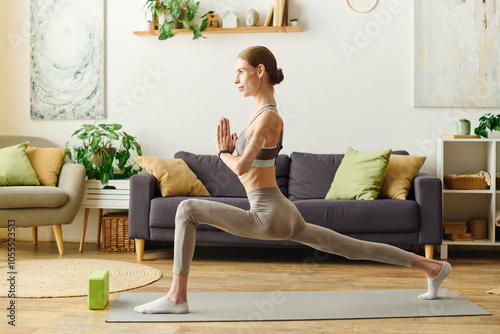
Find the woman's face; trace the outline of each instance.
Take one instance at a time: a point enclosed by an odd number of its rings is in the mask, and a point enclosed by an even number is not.
[[[241,58],[237,58],[236,63],[236,74],[235,83],[239,91],[245,97],[251,96],[255,96],[261,87],[261,82],[259,73],[260,67],[254,68],[245,60]]]

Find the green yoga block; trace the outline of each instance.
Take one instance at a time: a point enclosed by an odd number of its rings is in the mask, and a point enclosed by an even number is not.
[[[91,275],[89,279],[88,286],[88,309],[104,309],[109,299],[109,271],[105,270],[95,270]]]

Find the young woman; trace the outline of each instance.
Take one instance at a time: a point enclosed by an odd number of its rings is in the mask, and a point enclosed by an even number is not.
[[[250,204],[249,211],[221,203],[196,199],[182,201],[177,210],[174,249],[174,263],[172,284],[166,296],[145,304],[135,307],[135,311],[141,313],[189,313],[187,298],[187,286],[190,264],[194,255],[196,226],[200,224],[208,224],[235,235],[252,238],[268,240],[293,240],[325,252],[340,255],[350,259],[362,259],[421,269],[428,276],[428,292],[417,297],[424,299],[435,299],[442,282],[452,269],[448,263],[425,258],[393,246],[354,239],[317,225],[306,223],[293,203],[283,196],[277,185],[275,174],[275,162],[282,145],[283,131],[283,122],[276,108],[277,103],[274,97],[274,85],[279,84],[284,78],[282,70],[278,68],[274,55],[266,47],[254,46],[241,52],[236,61],[236,75],[235,84],[243,97],[254,97],[255,107],[245,128],[239,136],[231,133],[229,120],[223,117],[218,121],[215,143],[219,158],[238,176],[246,191]]]

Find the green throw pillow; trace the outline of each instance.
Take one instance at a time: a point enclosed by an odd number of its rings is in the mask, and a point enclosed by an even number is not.
[[[388,166],[391,153],[391,149],[387,149],[373,152],[358,152],[349,147],[336,173],[330,189],[325,199],[346,199],[369,200],[373,200],[378,197]]]
[[[0,149],[0,186],[34,185],[39,185],[39,182],[35,173],[25,152],[28,146],[28,142]]]

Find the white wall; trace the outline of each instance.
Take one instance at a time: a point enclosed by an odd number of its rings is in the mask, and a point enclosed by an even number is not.
[[[137,136],[145,154],[168,158],[180,150],[206,154],[214,152],[213,136],[217,120],[222,116],[230,118],[235,132],[242,128],[253,108],[253,100],[241,98],[234,84],[234,60],[240,51],[251,45],[265,45],[274,52],[285,75],[285,81],[276,88],[278,106],[286,125],[283,153],[288,154],[294,151],[321,153],[343,153],[349,145],[357,150],[366,151],[387,148],[408,150],[411,154],[428,156],[422,171],[436,174],[436,139],[445,133],[452,133],[455,121],[462,117],[470,118],[474,128],[482,114],[491,111],[487,109],[429,108],[413,108],[413,1],[391,0],[381,2],[370,14],[359,14],[350,10],[344,1],[318,0],[290,0],[289,18],[298,17],[303,28],[302,33],[238,34],[206,35],[207,39],[194,41],[189,35],[181,35],[167,41],[160,41],[153,37],[139,37],[132,34],[133,30],[144,30],[143,0],[106,0],[106,118],[101,121],[123,123],[125,131]],[[29,79],[30,73],[29,32],[30,0],[0,1],[0,134],[17,134],[43,136],[62,146],[81,124],[94,121],[58,120],[30,120]],[[234,9],[243,23],[246,10],[252,7],[259,11],[263,22],[271,0],[202,0],[202,7],[217,10],[220,15],[227,9]],[[65,241],[79,241],[83,216],[81,211],[73,224],[63,227]],[[88,240],[95,240],[95,212],[89,224]],[[53,240],[51,228],[41,228],[40,240]],[[19,235],[28,240],[31,236],[28,230]]]

